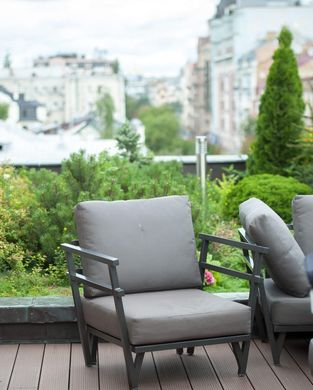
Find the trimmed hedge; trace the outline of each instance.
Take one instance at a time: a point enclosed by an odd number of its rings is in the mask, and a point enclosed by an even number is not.
[[[227,193],[222,206],[222,211],[225,218],[238,218],[239,204],[252,197],[259,198],[276,211],[287,224],[291,221],[291,202],[295,195],[300,194],[313,194],[313,189],[307,185],[302,183],[291,177],[284,177],[279,175],[263,174],[247,176],[237,184]]]

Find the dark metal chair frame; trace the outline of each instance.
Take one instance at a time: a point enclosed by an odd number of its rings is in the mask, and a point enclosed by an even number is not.
[[[266,269],[262,270],[260,282],[258,284],[258,292],[259,300],[256,306],[256,324],[262,341],[264,342],[268,339],[270,345],[274,364],[279,365],[280,363],[280,356],[286,339],[287,333],[313,332],[313,325],[275,325],[271,320],[269,306],[267,301],[264,283],[265,278],[270,276],[266,273]],[[252,272],[254,265],[253,259],[246,250],[243,249],[243,254],[246,261],[247,272]],[[241,241],[249,244],[256,245],[252,238],[248,235],[244,229],[238,229]],[[289,229],[292,230],[292,224],[288,224]]]
[[[202,241],[199,265],[203,282],[205,269],[207,269],[247,280],[250,284],[250,290],[248,304],[251,308],[251,332],[246,334],[180,341],[146,345],[132,345],[129,339],[122,298],[125,294],[119,283],[117,269],[119,263],[118,259],[107,255],[84,249],[78,246],[78,242],[60,245],[66,254],[69,275],[76,312],[80,337],[86,366],[96,365],[98,338],[118,345],[123,348],[129,386],[131,390],[138,389],[139,377],[145,352],[175,349],[179,354],[183,353],[183,348],[187,348],[187,354],[193,354],[195,346],[199,346],[222,343],[230,343],[238,365],[238,375],[243,376],[246,372],[247,362],[257,299],[258,286],[262,279],[260,275],[263,255],[268,252],[268,248],[258,246],[254,244],[231,240],[204,234],[199,234]],[[120,329],[121,339],[102,332],[86,324],[83,313],[79,288],[80,284],[95,288],[113,296]],[[243,272],[207,263],[207,255],[210,242],[228,245],[253,253],[254,265],[250,272]],[[86,256],[92,261],[100,262],[108,266],[111,284],[100,284],[84,276],[81,269],[76,269],[73,255]],[[135,353],[135,359],[133,359],[132,353]]]

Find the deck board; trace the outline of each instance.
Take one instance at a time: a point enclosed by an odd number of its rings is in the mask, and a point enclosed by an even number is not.
[[[145,390],[159,390],[161,389],[158,378],[155,365],[154,363],[154,359],[151,353],[146,353],[144,357],[144,359],[140,377],[140,389]]]
[[[185,369],[180,356],[175,353],[175,350],[171,350],[167,351],[161,351],[153,353],[160,382],[162,390],[190,390],[191,388]]]
[[[300,368],[308,378],[313,385],[313,378],[310,371],[308,360],[308,355],[309,341],[308,339],[298,340],[291,339],[287,339],[286,344],[286,349]]]
[[[183,362],[188,376],[193,389],[202,390],[221,390],[222,387],[216,375],[212,365],[203,347],[196,348],[193,356],[189,356],[185,354],[182,357]]]
[[[99,390],[98,370],[97,366],[90,367],[86,367],[85,364],[81,345],[76,343],[77,344],[72,344],[71,349],[70,375],[70,383],[69,390]]]
[[[68,390],[69,374],[70,352],[71,344],[48,344],[46,346],[42,366],[40,381],[39,386],[39,390],[48,390],[61,389]]]
[[[0,345],[0,390],[4,390],[7,389],[10,379],[11,375],[18,349],[18,345]]]
[[[281,354],[280,361],[281,365],[273,365],[272,357],[269,344],[256,341],[256,344],[263,355],[285,388],[287,390],[293,390],[298,389],[304,390],[308,389],[312,390],[312,384],[300,369],[296,363],[284,348]]]
[[[299,340],[288,340],[281,356],[281,366],[273,366],[269,345],[256,341],[251,344],[250,352],[246,377],[238,377],[236,362],[229,344],[207,346],[196,348],[194,356],[176,355],[174,350],[150,353],[146,353],[142,368],[139,389],[144,390],[281,390],[300,390],[313,389],[313,379],[310,373],[307,358],[307,341]],[[51,390],[128,390],[126,371],[122,349],[112,344],[99,343],[99,365],[92,367],[85,367],[82,350],[80,344],[43,344],[0,345],[0,390]]]
[[[212,345],[205,347],[210,359],[223,387],[223,389],[228,390],[252,390],[253,388],[249,381],[247,377],[241,377],[237,376],[237,364],[234,356],[228,344],[223,344],[219,345]]]
[[[99,346],[99,374],[100,386],[101,390],[113,390],[128,389],[128,385],[125,365],[122,348],[112,344],[100,343]]]
[[[41,371],[42,360],[45,347],[43,344],[35,345],[27,344],[20,345],[15,363],[14,368],[8,390],[21,390],[25,389],[30,390],[37,390]]]
[[[250,347],[248,364],[247,367],[247,375],[255,390],[264,390],[281,389],[285,389],[265,359],[264,361],[262,354],[256,346],[254,342],[252,342]]]

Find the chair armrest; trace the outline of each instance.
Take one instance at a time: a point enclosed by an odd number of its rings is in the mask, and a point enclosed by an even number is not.
[[[68,268],[68,274],[72,283],[73,281],[75,285],[81,283],[86,286],[92,287],[105,292],[111,295],[120,297],[125,295],[124,290],[119,287],[117,279],[116,268],[119,263],[119,259],[110,256],[93,251],[85,249],[73,244],[63,243],[65,244],[61,244],[61,248],[65,251],[67,260]],[[114,275],[114,279],[111,284],[103,283],[99,283],[85,276],[78,272],[75,268],[74,260],[72,255],[88,256],[88,259],[96,261],[107,265],[111,276]]]
[[[83,255],[88,256],[89,259],[97,261],[114,267],[118,265],[120,261],[116,258],[103,254],[93,251],[82,248],[79,246],[74,245],[66,243],[62,243],[64,244],[61,244],[61,248],[66,252],[81,256]]]
[[[229,268],[208,263],[206,261],[209,243],[212,242],[227,245],[236,248],[241,249],[245,252],[251,251],[255,253],[259,258],[264,254],[268,253],[269,248],[256,245],[255,243],[242,242],[211,235],[201,233],[199,236],[202,241],[202,244],[199,265],[201,269],[208,269],[225,274],[247,280],[257,283],[262,279],[259,274],[259,268],[254,272],[247,272],[239,271]],[[263,262],[260,259],[259,263]]]
[[[200,233],[199,237],[200,237],[201,240],[206,241],[224,244],[230,246],[241,249],[250,250],[254,252],[259,253],[265,254],[269,252],[269,248],[256,245],[255,243],[252,243],[237,241],[216,236]]]
[[[76,273],[71,275],[68,271],[68,275],[70,276],[71,280],[96,289],[103,291],[111,295],[119,296],[120,297],[125,295],[124,289],[118,288],[113,289],[111,285],[109,284],[96,282],[89,278],[83,275]]]
[[[200,262],[199,264],[200,268],[204,269],[208,269],[212,271],[214,271],[239,278],[251,281],[254,280],[254,281],[259,282],[262,278],[262,277],[254,275],[253,274],[228,268],[222,266],[212,265],[214,264]]]

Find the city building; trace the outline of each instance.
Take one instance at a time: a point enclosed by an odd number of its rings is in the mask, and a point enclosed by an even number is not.
[[[148,94],[149,100],[152,105],[158,107],[167,104],[174,104],[181,101],[181,93],[180,82],[179,78],[163,78],[161,79],[151,79],[148,83]]]
[[[26,100],[36,101],[46,107],[46,124],[56,124],[60,125],[68,123],[85,116],[95,109],[95,101],[105,94],[110,94],[113,100],[115,109],[115,120],[119,122],[125,122],[125,100],[124,79],[118,71],[118,65],[116,61],[109,61],[103,58],[89,58],[75,54],[63,54],[49,57],[40,57],[34,60],[32,67],[20,68],[6,68],[0,69],[0,85],[16,96],[22,93]]]
[[[195,87],[194,89],[195,83],[194,79],[195,75],[195,64],[191,62],[187,62],[184,67],[182,71],[181,79],[182,101],[182,112],[181,119],[183,130],[184,136],[188,138],[194,137],[195,131]]]
[[[254,88],[260,88],[260,86],[248,84],[257,80],[249,72],[256,71],[266,79],[266,64],[259,64],[251,67],[249,63],[257,62],[253,55],[249,58],[249,52],[253,51],[269,31],[277,35],[283,26],[287,26],[293,32],[308,39],[313,39],[313,4],[302,5],[298,0],[220,0],[215,16],[209,22],[209,32],[211,43],[211,49],[210,53],[211,59],[210,79],[211,95],[211,116],[210,139],[217,143],[227,152],[235,153],[240,151],[242,140],[242,136],[238,128],[244,117],[251,109],[251,105],[257,106],[258,102],[253,100],[249,93]],[[237,100],[240,96],[240,103],[237,108]]]
[[[210,56],[210,41],[209,37],[198,37],[197,54],[197,58],[195,63],[188,62],[185,66],[183,70],[181,86],[182,92],[182,104],[183,108],[182,113],[182,124],[188,136],[192,138],[198,135],[208,135],[210,130]]]
[[[2,86],[0,86],[0,104],[5,104],[8,108],[8,116],[7,121],[12,124],[18,124],[26,128],[35,128],[39,126],[46,121],[46,107],[35,100],[26,100],[24,94],[19,94],[16,99],[12,93]]]

